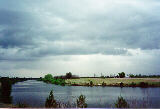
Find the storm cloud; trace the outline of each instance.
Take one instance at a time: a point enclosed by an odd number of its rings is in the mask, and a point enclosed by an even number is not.
[[[29,74],[37,72],[35,75],[39,76],[41,72],[56,72],[55,75],[71,71],[78,75],[86,75],[85,72],[105,72],[109,74],[117,72],[124,71],[131,73],[157,74],[159,70],[157,66],[160,65],[160,60],[158,56],[160,53],[160,30],[160,1],[154,0],[133,0],[135,1],[125,0],[120,1],[114,0],[44,0],[13,0],[15,1],[7,0],[0,0],[0,66],[1,72],[15,72],[19,72]],[[47,64],[48,66],[44,65],[42,64]],[[90,73],[91,76],[93,73]]]

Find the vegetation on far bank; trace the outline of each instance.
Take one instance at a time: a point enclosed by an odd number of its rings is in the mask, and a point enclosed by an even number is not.
[[[64,79],[54,78],[51,74],[47,74],[46,76],[45,74],[45,77],[40,79],[40,81],[44,81],[44,82],[58,85],[65,85],[65,80]]]
[[[65,80],[68,79],[79,79],[79,77],[75,75],[71,75],[73,74],[70,72],[68,73],[65,74],[67,75],[55,76],[53,78],[52,74],[48,74],[43,77],[45,78],[41,78],[38,80],[43,81],[44,81],[44,82],[53,84],[60,85],[64,86],[66,84]]]
[[[160,87],[160,78],[81,78],[79,79],[69,79],[65,80],[66,84],[76,86],[115,86],[130,87]]]
[[[135,76],[133,78],[131,77],[126,77],[126,74],[124,72],[118,73],[118,75],[113,78],[109,78],[102,76],[97,78],[95,77],[81,77],[81,78],[77,76],[73,76],[71,72],[68,73],[67,72],[65,76],[56,76],[54,77],[50,74],[45,75],[45,77],[40,79],[41,80],[47,83],[49,83],[59,85],[63,85],[80,86],[111,86],[128,87],[160,87],[160,78],[134,78]]]

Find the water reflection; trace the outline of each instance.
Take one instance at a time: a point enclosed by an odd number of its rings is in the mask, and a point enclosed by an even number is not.
[[[71,103],[73,102],[72,99],[72,87],[67,87],[66,90],[66,94],[71,96],[68,96],[68,100],[70,104]]]

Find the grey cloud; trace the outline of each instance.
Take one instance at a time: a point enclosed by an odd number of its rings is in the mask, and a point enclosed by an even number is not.
[[[45,74],[35,73],[36,72],[43,72],[50,73],[54,72],[53,75],[58,75],[63,74],[69,71],[81,76],[91,76],[93,72],[104,72],[114,73],[123,71],[128,73],[155,74],[159,74],[159,67],[160,61],[159,57],[160,53],[160,34],[159,30],[160,28],[159,24],[160,20],[160,1],[156,0],[124,0],[120,1],[116,0],[0,0],[0,69],[2,73],[0,75],[8,75],[29,76],[34,74],[35,77],[42,76]],[[14,72],[12,73],[5,73],[7,72]]]
[[[160,3],[156,1],[146,1],[146,6],[142,7],[144,1],[126,2],[119,3],[115,1],[103,1],[104,5],[101,7],[97,7],[94,5],[98,2],[95,0],[94,2],[88,1],[82,1],[84,2],[76,1],[61,1],[53,0],[55,1],[50,1],[34,0],[36,1],[25,0],[23,1],[17,0],[17,3],[13,2],[13,1],[9,3],[10,7],[7,8],[3,6],[0,12],[0,23],[1,27],[0,32],[0,45],[3,49],[3,55],[1,52],[1,60],[6,54],[5,58],[16,55],[21,58],[26,57],[32,58],[56,55],[73,55],[94,54],[117,55],[128,55],[130,54],[127,49],[135,49],[140,48],[145,50],[148,49],[160,49],[159,27],[159,23],[160,17],[157,12]],[[16,49],[17,47],[18,51],[13,54],[7,54],[9,49]],[[5,5],[10,1],[5,0],[7,1],[3,1],[3,5]],[[111,3],[111,6],[110,6],[106,3]],[[135,5],[136,2],[139,5]],[[95,7],[96,9],[92,8]]]

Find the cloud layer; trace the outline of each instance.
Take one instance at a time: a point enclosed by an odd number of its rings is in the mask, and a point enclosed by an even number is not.
[[[117,72],[116,68],[120,71],[132,72],[155,73],[159,72],[156,66],[160,64],[157,54],[160,54],[160,15],[160,2],[156,0],[133,0],[135,1],[125,0],[120,1],[114,0],[66,0],[44,0],[16,0],[12,1],[8,0],[0,0],[0,57],[1,63],[0,69],[4,72],[8,72],[12,71],[19,72],[41,72],[41,71],[48,72],[65,72],[76,69],[72,71],[80,75],[85,75],[84,72]],[[79,67],[85,63],[84,58],[89,58],[85,67]],[[51,63],[51,67],[40,67],[47,63]],[[63,65],[66,61],[72,63],[70,66]],[[102,59],[104,61],[100,64],[97,62]],[[72,60],[74,56],[78,60],[76,61]],[[115,61],[121,66],[114,65]],[[24,64],[24,66],[19,66],[19,63]],[[26,63],[30,63],[29,67],[27,67]],[[127,64],[129,68],[123,68]],[[109,60],[110,65],[105,61]],[[12,65],[13,61],[17,66]],[[106,68],[101,66],[111,66]],[[94,57],[96,59],[91,59],[90,57]],[[147,65],[149,69],[145,69]],[[80,72],[78,68],[82,69]],[[120,58],[121,62],[118,61]]]

